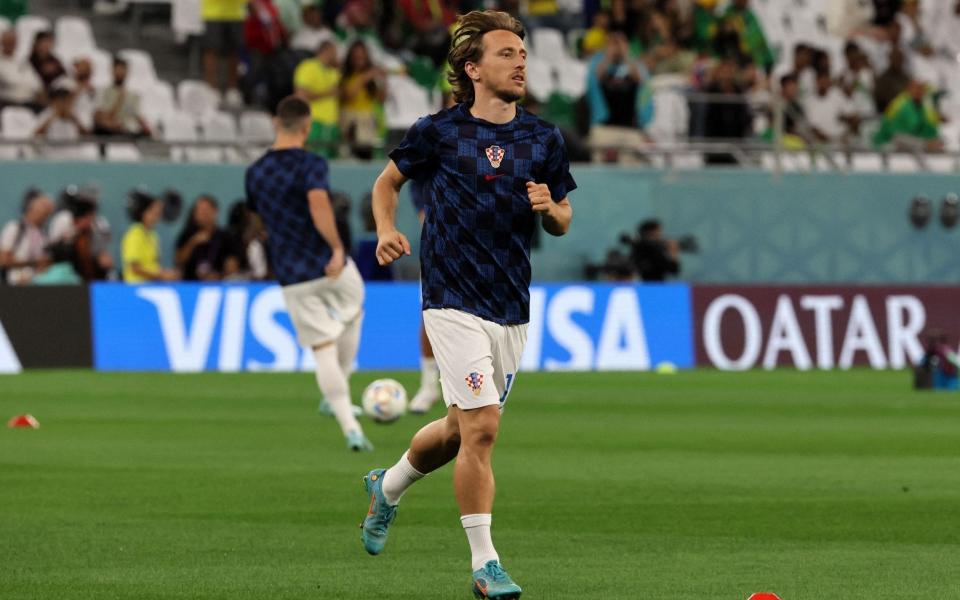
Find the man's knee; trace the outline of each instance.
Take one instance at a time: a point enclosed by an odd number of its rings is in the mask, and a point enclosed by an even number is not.
[[[484,448],[492,446],[496,440],[499,426],[500,412],[498,406],[488,406],[468,411],[461,411],[459,417],[459,428],[462,445],[475,448]]]

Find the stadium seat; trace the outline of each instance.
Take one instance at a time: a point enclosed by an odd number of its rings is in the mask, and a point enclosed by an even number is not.
[[[192,35],[201,35],[204,31],[204,24],[202,19],[201,0],[174,0],[171,4],[171,27],[178,43],[183,43]]]
[[[99,150],[97,144],[87,143],[82,144],[56,145],[43,146],[42,153],[44,157],[51,160],[72,161],[82,161],[89,162],[99,160],[100,156]]]
[[[405,129],[411,126],[417,119],[434,111],[435,107],[427,90],[418,84],[411,77],[404,75],[389,75],[388,80],[388,96],[385,107],[387,125],[388,129]]]
[[[240,137],[248,158],[254,159],[263,154],[273,141],[275,133],[271,116],[265,112],[251,110],[242,112],[239,118]]]
[[[538,56],[530,55],[527,60],[526,66],[527,86],[528,91],[537,99],[544,103],[557,88],[554,67],[547,61]]]
[[[143,158],[142,154],[136,145],[131,143],[112,143],[106,145],[105,154],[106,160],[112,162],[141,162]]]
[[[37,118],[32,111],[26,108],[13,106],[9,106],[4,108],[0,114],[0,128],[3,132],[5,139],[14,140],[23,140],[32,139],[35,131],[38,125]]]
[[[249,110],[241,113],[239,121],[240,131],[240,139],[246,143],[267,145],[273,142],[275,133],[273,123],[270,115],[266,112]]]
[[[532,53],[541,59],[557,65],[561,64],[569,57],[565,44],[563,34],[558,30],[545,27],[540,27],[532,30],[531,35]]]
[[[177,86],[177,99],[181,110],[195,117],[200,118],[217,110],[220,103],[220,94],[206,83],[199,80],[182,80]]]
[[[141,114],[151,127],[155,128],[162,124],[169,115],[176,111],[176,103],[172,84],[158,79],[140,90],[140,110]]]
[[[672,168],[680,170],[698,170],[704,168],[704,158],[702,154],[698,153],[682,152],[684,153],[677,153],[670,157],[671,164]]]
[[[890,172],[905,173],[914,173],[921,170],[917,157],[911,154],[899,153],[888,155],[887,167]]]
[[[578,99],[582,97],[586,92],[587,84],[587,76],[589,68],[585,61],[581,61],[571,58],[566,58],[558,67],[558,87],[560,91],[571,98]]]
[[[112,68],[113,58],[109,53],[101,49],[97,48],[88,52],[86,56],[91,62],[92,70],[92,77],[93,85],[98,88],[102,88],[110,86],[113,82],[112,77]]]
[[[231,114],[217,111],[207,114],[201,121],[201,140],[208,142],[229,144],[222,147],[207,147],[187,150],[188,159],[192,162],[221,162],[225,160],[229,162],[242,162],[242,158],[234,147],[240,139],[238,133],[237,122]]]
[[[939,155],[933,154],[931,155],[926,155],[924,160],[926,169],[932,172],[941,173],[948,173],[955,174],[958,170],[958,162],[956,157],[948,155]]]
[[[653,120],[648,126],[649,133],[654,140],[660,142],[673,142],[686,138],[689,127],[689,108],[684,93],[688,86],[686,78],[681,75],[655,75],[650,81],[653,91],[652,101],[654,106],[653,115]]]
[[[884,170],[882,157],[878,154],[872,153],[856,153],[851,156],[850,166],[851,170],[859,172],[880,172]]]
[[[199,135],[196,121],[192,115],[182,111],[175,111],[170,114],[162,121],[163,141],[171,144],[170,151],[170,159],[175,162],[183,162],[186,158],[186,147],[180,144],[198,141]]]
[[[157,80],[157,76],[152,56],[144,50],[127,48],[119,51],[119,56],[126,60],[128,64],[128,83],[131,89],[140,90],[146,90]]]
[[[789,152],[783,151],[780,153],[781,167],[784,172],[808,171],[811,170],[811,159],[809,154],[805,151]],[[765,152],[761,154],[761,167],[765,170],[775,171],[777,167],[776,162],[776,155],[772,152]]]
[[[81,17],[63,16],[58,18],[55,24],[55,46],[54,53],[67,62],[71,62],[73,58],[93,50],[97,47],[92,28],[89,21]]]
[[[51,30],[52,26],[50,20],[44,17],[33,15],[24,15],[17,20],[15,26],[18,38],[18,43],[16,53],[16,57],[21,60],[26,59],[31,52],[35,36],[37,32]]]

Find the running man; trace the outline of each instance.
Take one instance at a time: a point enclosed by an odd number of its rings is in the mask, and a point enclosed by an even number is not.
[[[363,310],[364,289],[360,273],[347,255],[337,229],[329,195],[328,166],[323,158],[303,149],[312,126],[310,106],[303,100],[292,95],[279,103],[275,120],[276,137],[272,147],[246,171],[246,190],[248,207],[260,215],[268,231],[269,255],[300,344],[313,350],[318,385],[346,438],[348,448],[355,451],[368,451],[373,449],[356,418],[350,395],[348,379],[353,367],[359,344]]]
[[[516,106],[525,93],[524,30],[519,22],[503,12],[475,11],[463,16],[454,35],[448,62],[457,105],[419,120],[408,132],[375,184],[372,202],[378,230],[377,260],[386,265],[410,253],[409,241],[394,225],[398,193],[406,180],[425,180],[428,190],[421,244],[423,319],[439,366],[443,399],[448,407],[446,416],[425,426],[415,435],[407,452],[389,469],[374,469],[364,479],[371,507],[362,524],[362,541],[370,555],[382,552],[401,497],[413,483],[454,459],[455,495],[472,554],[473,592],[480,598],[518,599],[522,591],[504,571],[490,534],[495,482],[490,462],[502,411],[513,383],[526,338],[529,317],[530,241],[539,219],[546,232],[558,236],[567,233],[573,214],[566,195],[575,188],[559,129]]]

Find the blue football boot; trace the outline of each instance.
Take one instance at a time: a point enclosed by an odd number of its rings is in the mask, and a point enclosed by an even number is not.
[[[365,489],[369,496],[370,502],[368,513],[361,525],[362,532],[361,537],[367,552],[372,555],[377,555],[382,552],[386,542],[389,525],[396,519],[397,506],[392,506],[387,503],[382,490],[382,482],[386,469],[374,469],[363,478]]]
[[[486,563],[483,568],[473,573],[473,592],[475,597],[482,599],[515,600],[520,598],[522,590],[510,577],[497,560],[491,560]]]

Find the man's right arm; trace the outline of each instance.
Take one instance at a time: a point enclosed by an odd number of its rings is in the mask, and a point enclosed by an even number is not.
[[[399,192],[407,178],[402,174],[393,160],[391,160],[374,184],[372,196],[372,208],[377,230],[378,242],[376,252],[378,263],[382,266],[388,265],[403,256],[411,253],[409,241],[396,227],[396,213],[398,202]]]

